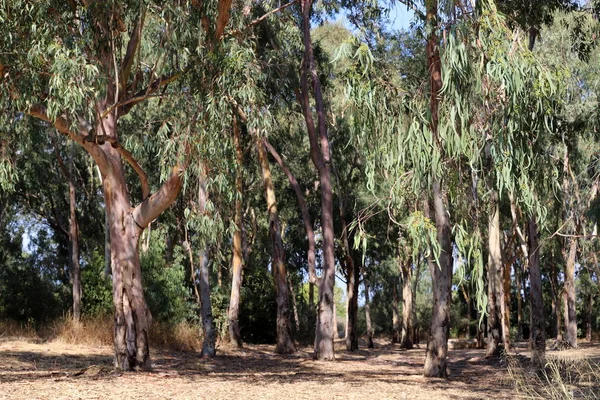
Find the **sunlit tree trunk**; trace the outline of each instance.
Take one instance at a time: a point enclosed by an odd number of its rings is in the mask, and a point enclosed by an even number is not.
[[[229,337],[231,345],[236,348],[241,348],[243,344],[239,324],[240,293],[242,282],[243,255],[242,248],[242,234],[243,212],[242,207],[243,185],[242,165],[243,159],[243,153],[240,141],[240,131],[237,117],[233,116],[233,134],[237,165],[235,184],[236,188],[234,219],[234,224],[236,228],[233,234],[232,247],[232,281],[228,315]]]
[[[492,191],[490,198],[490,206],[488,241],[488,263],[487,267],[488,287],[488,333],[486,356],[496,355],[499,351],[499,346],[501,330],[500,309],[500,304],[502,301],[502,281],[500,278],[500,273],[502,262],[501,256],[500,237],[498,196],[496,191]]]
[[[532,350],[532,365],[537,369],[543,368],[545,361],[545,343],[546,339],[545,330],[545,324],[541,282],[540,259],[539,234],[537,224],[532,216],[529,220],[529,240],[528,244],[530,277],[530,307],[531,311],[530,342]]]
[[[277,343],[275,351],[280,354],[289,354],[295,352],[296,350],[291,334],[289,299],[289,293],[286,280],[287,274],[285,264],[285,257],[282,236],[282,230],[277,208],[277,203],[268,160],[265,147],[257,132],[253,132],[256,138],[257,151],[262,173],[263,181],[267,203],[267,207],[269,223],[269,231],[272,247],[271,265],[274,273],[277,308]]]
[[[400,266],[400,270],[402,277],[402,323],[400,337],[400,348],[411,349],[413,346],[413,342],[412,338],[413,334],[413,300],[412,277],[412,268],[409,259],[404,259]]]

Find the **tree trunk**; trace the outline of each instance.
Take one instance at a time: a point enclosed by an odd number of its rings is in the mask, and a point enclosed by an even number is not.
[[[585,306],[586,314],[585,325],[586,339],[590,344],[592,341],[592,327],[593,305],[593,301],[592,294],[588,291],[585,298]]]
[[[520,267],[520,263],[515,262],[513,265],[515,278],[517,289],[517,333],[516,340],[519,341],[523,340],[523,322],[522,299],[522,272]]]
[[[199,259],[200,271],[199,278],[201,302],[200,312],[204,334],[201,356],[206,357],[212,357],[216,356],[216,331],[213,319],[211,302],[210,297],[210,280],[208,264],[208,257],[205,251],[200,251],[200,261]]]
[[[440,245],[439,265],[431,256],[429,260],[429,265],[432,277],[433,289],[433,305],[431,325],[427,348],[424,372],[424,376],[447,378],[447,362],[448,340],[450,324],[451,290],[453,261],[452,256],[450,223],[444,202],[444,196],[439,181],[433,181],[433,202],[437,232],[437,239]]]
[[[294,318],[296,333],[300,332],[300,322],[297,304],[294,290],[292,281],[288,274],[288,282],[290,294],[291,300],[292,298],[292,306],[293,310]]]
[[[327,123],[324,104],[312,46],[310,16],[312,5],[312,0],[302,0],[304,56],[301,77],[301,91],[298,95],[305,119],[309,137],[311,158],[319,174],[321,194],[321,223],[323,239],[323,275],[319,283],[319,296],[314,354],[314,359],[325,360],[334,360],[333,325],[336,318],[333,311],[334,295],[335,267],[335,243],[333,219],[333,199],[331,175],[331,159],[329,143],[327,132]],[[318,133],[313,120],[312,109],[309,99],[308,77],[309,73],[313,90],[318,123]]]
[[[286,280],[287,274],[285,264],[285,257],[283,243],[281,234],[282,230],[278,214],[276,198],[265,147],[257,132],[254,132],[257,148],[258,157],[260,162],[267,204],[267,208],[269,221],[269,231],[272,247],[271,265],[273,269],[275,282],[277,309],[277,343],[275,352],[279,354],[289,354],[295,352],[296,350],[291,334],[289,299],[289,293]]]
[[[530,284],[530,303],[531,315],[530,338],[530,343],[532,350],[532,358],[531,358],[533,369],[540,370],[544,367],[545,361],[545,327],[541,280],[540,261],[539,236],[537,224],[534,218],[530,216],[529,223],[529,246],[528,250],[529,254]]]
[[[337,307],[335,302],[335,298],[334,296],[333,307],[333,337],[334,341],[338,339],[339,339],[338,321],[337,318]]]
[[[502,277],[503,288],[502,293],[501,314],[502,334],[504,345],[505,352],[508,352],[511,347],[510,334],[510,306],[511,302],[510,299],[511,283],[510,268],[510,264],[501,263],[502,269],[501,273]]]
[[[461,290],[467,306],[467,324],[466,335],[466,339],[470,339],[471,333],[471,323],[472,325],[471,316],[472,309],[471,304],[471,300],[470,296],[465,288],[465,286],[464,281],[461,285]]]
[[[418,345],[420,341],[420,336],[418,326],[418,318],[416,310],[416,299],[418,291],[418,286],[420,281],[421,269],[421,264],[420,259],[416,264],[414,278],[412,284],[413,301],[412,304],[412,319],[413,323],[412,336],[412,341],[413,345]]]
[[[105,151],[112,156],[110,160],[112,164],[108,174],[103,172],[103,183],[106,205],[108,214],[111,243],[111,258],[113,289],[113,300],[115,307],[115,367],[124,370],[131,370],[138,367],[148,371],[151,367],[149,352],[148,334],[151,322],[151,316],[145,302],[141,279],[141,270],[138,245],[142,231],[130,211],[130,205],[129,194],[126,188],[125,178],[120,158],[116,151]]]
[[[571,238],[569,250],[566,262],[565,273],[564,291],[566,299],[564,313],[565,311],[565,339],[572,348],[577,348],[577,331],[576,310],[575,287],[575,264],[577,249],[577,238]]]
[[[503,298],[501,295],[503,283],[500,276],[502,265],[500,241],[499,212],[497,191],[493,190],[490,197],[490,206],[488,244],[488,266],[487,270],[488,284],[488,336],[486,356],[498,355],[499,351],[499,346],[501,330],[501,326],[500,309]]]
[[[240,141],[240,131],[236,115],[233,116],[233,132],[234,146],[236,150],[236,157],[237,165],[235,185],[236,191],[234,222],[236,229],[233,235],[232,246],[232,283],[228,315],[228,321],[230,341],[231,345],[236,348],[242,348],[243,344],[239,324],[240,293],[242,282],[243,255],[242,246],[242,234],[243,212],[242,207],[243,185],[242,165],[243,159],[243,153]]]
[[[365,306],[365,315],[366,323],[368,348],[374,348],[373,339],[373,329],[371,321],[370,308],[370,291],[369,282],[365,273],[364,278],[364,284]]]
[[[552,300],[552,315],[554,319],[554,323],[553,332],[556,341],[562,341],[563,339],[562,333],[561,314],[561,300],[562,298],[558,283],[558,270],[555,263],[552,261],[551,267],[550,276]]]
[[[76,212],[76,205],[75,186],[73,173],[74,161],[74,151],[73,144],[71,144],[69,163],[69,172],[68,176],[69,184],[69,207],[70,211],[69,224],[69,252],[71,276],[72,288],[72,300],[73,320],[76,324],[79,323],[81,316],[81,299],[82,295],[81,276],[79,258],[79,236]]]
[[[398,284],[397,279],[392,279],[392,334],[391,343],[400,343],[401,328],[401,324],[398,306],[399,305]]]
[[[358,315],[358,300],[359,278],[359,265],[352,257],[348,257],[352,260],[352,264],[347,269],[348,273],[347,288],[347,323],[345,335],[346,339],[346,349],[350,351],[358,350],[358,335],[357,331]]]
[[[402,277],[402,322],[400,338],[400,348],[412,349],[413,345],[412,337],[413,327],[413,302],[412,279],[412,268],[409,259],[405,259],[400,266],[400,270]]]

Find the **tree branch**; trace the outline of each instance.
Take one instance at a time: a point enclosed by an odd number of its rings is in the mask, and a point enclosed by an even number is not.
[[[182,186],[182,181],[181,177],[184,171],[179,165],[173,168],[170,176],[157,192],[147,198],[143,201],[131,211],[134,220],[138,226],[142,229],[146,227],[174,202]]]
[[[248,24],[246,25],[245,29],[247,29],[253,27],[275,13],[279,12],[297,3],[298,1],[299,0],[294,0],[290,2],[280,6],[266,13],[262,16],[258,18],[255,19]],[[234,36],[239,34],[242,33],[242,30],[234,30],[228,34]]]
[[[289,181],[296,194],[301,210],[309,245],[308,250],[308,260],[309,282],[316,283],[318,279],[316,274],[315,263],[315,235],[305,199],[299,184],[291,172],[284,164],[282,159],[274,147],[268,142],[267,138],[263,137],[262,140],[264,145],[279,165],[288,178]]]
[[[232,0],[219,0],[218,7],[218,13],[217,24],[215,32],[215,40],[217,41],[221,39],[223,35],[224,30],[229,21],[230,17],[230,12]]]
[[[127,161],[137,174],[140,180],[141,185],[142,189],[142,200],[144,200],[150,195],[150,191],[147,174],[130,152],[124,148],[116,138],[111,136],[103,135],[95,135],[95,141],[99,144],[103,144],[108,141],[114,149],[115,148],[123,158]]]
[[[140,11],[140,15],[137,23],[132,33],[127,47],[127,51],[122,64],[119,74],[119,92],[125,93],[127,82],[129,78],[135,57],[136,54],[139,49],[142,30],[144,23],[146,10],[144,5]]]

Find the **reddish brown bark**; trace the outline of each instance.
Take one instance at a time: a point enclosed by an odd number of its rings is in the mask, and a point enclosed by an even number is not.
[[[333,325],[335,321],[335,316],[333,311],[334,297],[335,263],[333,216],[333,197],[331,175],[331,160],[326,121],[325,108],[313,53],[311,34],[310,14],[312,7],[312,0],[302,0],[304,54],[301,78],[301,92],[298,96],[306,123],[309,138],[311,158],[319,174],[321,194],[321,222],[323,237],[323,276],[319,283],[319,296],[314,354],[314,358],[321,360],[334,360],[333,333]],[[315,101],[315,107],[317,115],[318,127],[315,127],[312,108],[309,101],[309,74],[312,85]]]

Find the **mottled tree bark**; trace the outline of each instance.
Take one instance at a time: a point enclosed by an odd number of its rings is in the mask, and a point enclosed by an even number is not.
[[[588,343],[592,343],[592,327],[593,305],[593,300],[592,295],[589,291],[585,297],[585,310],[586,314],[585,323],[585,336]]]
[[[295,352],[296,350],[291,334],[289,299],[289,293],[286,278],[287,274],[285,264],[285,257],[282,236],[282,230],[277,208],[277,203],[269,164],[265,147],[257,132],[253,132],[256,139],[257,151],[262,173],[263,181],[267,203],[267,209],[269,221],[269,231],[272,247],[271,265],[273,269],[275,282],[277,309],[277,343],[275,351],[280,354],[289,354]]]
[[[503,296],[499,295],[502,291],[502,282],[500,272],[502,265],[500,239],[498,196],[496,191],[493,190],[490,197],[490,207],[488,241],[488,263],[487,267],[488,287],[488,331],[486,356],[496,355],[499,351],[499,346],[501,330],[500,305]]]
[[[536,221],[532,216],[529,220],[529,239],[528,243],[530,278],[530,306],[531,310],[530,343],[532,350],[532,357],[531,359],[533,368],[540,370],[545,365],[545,342],[546,338],[545,331],[545,324],[542,295],[541,278],[540,263],[539,234]]]
[[[233,235],[232,246],[232,282],[228,314],[229,337],[231,345],[236,348],[241,348],[243,344],[239,324],[240,293],[242,282],[243,255],[242,248],[242,234],[243,212],[242,207],[243,185],[243,175],[242,171],[243,153],[240,141],[240,131],[237,117],[233,116],[233,130],[234,146],[236,150],[236,160],[237,164],[235,185],[236,187],[236,195],[234,217],[234,222],[236,229]]]

